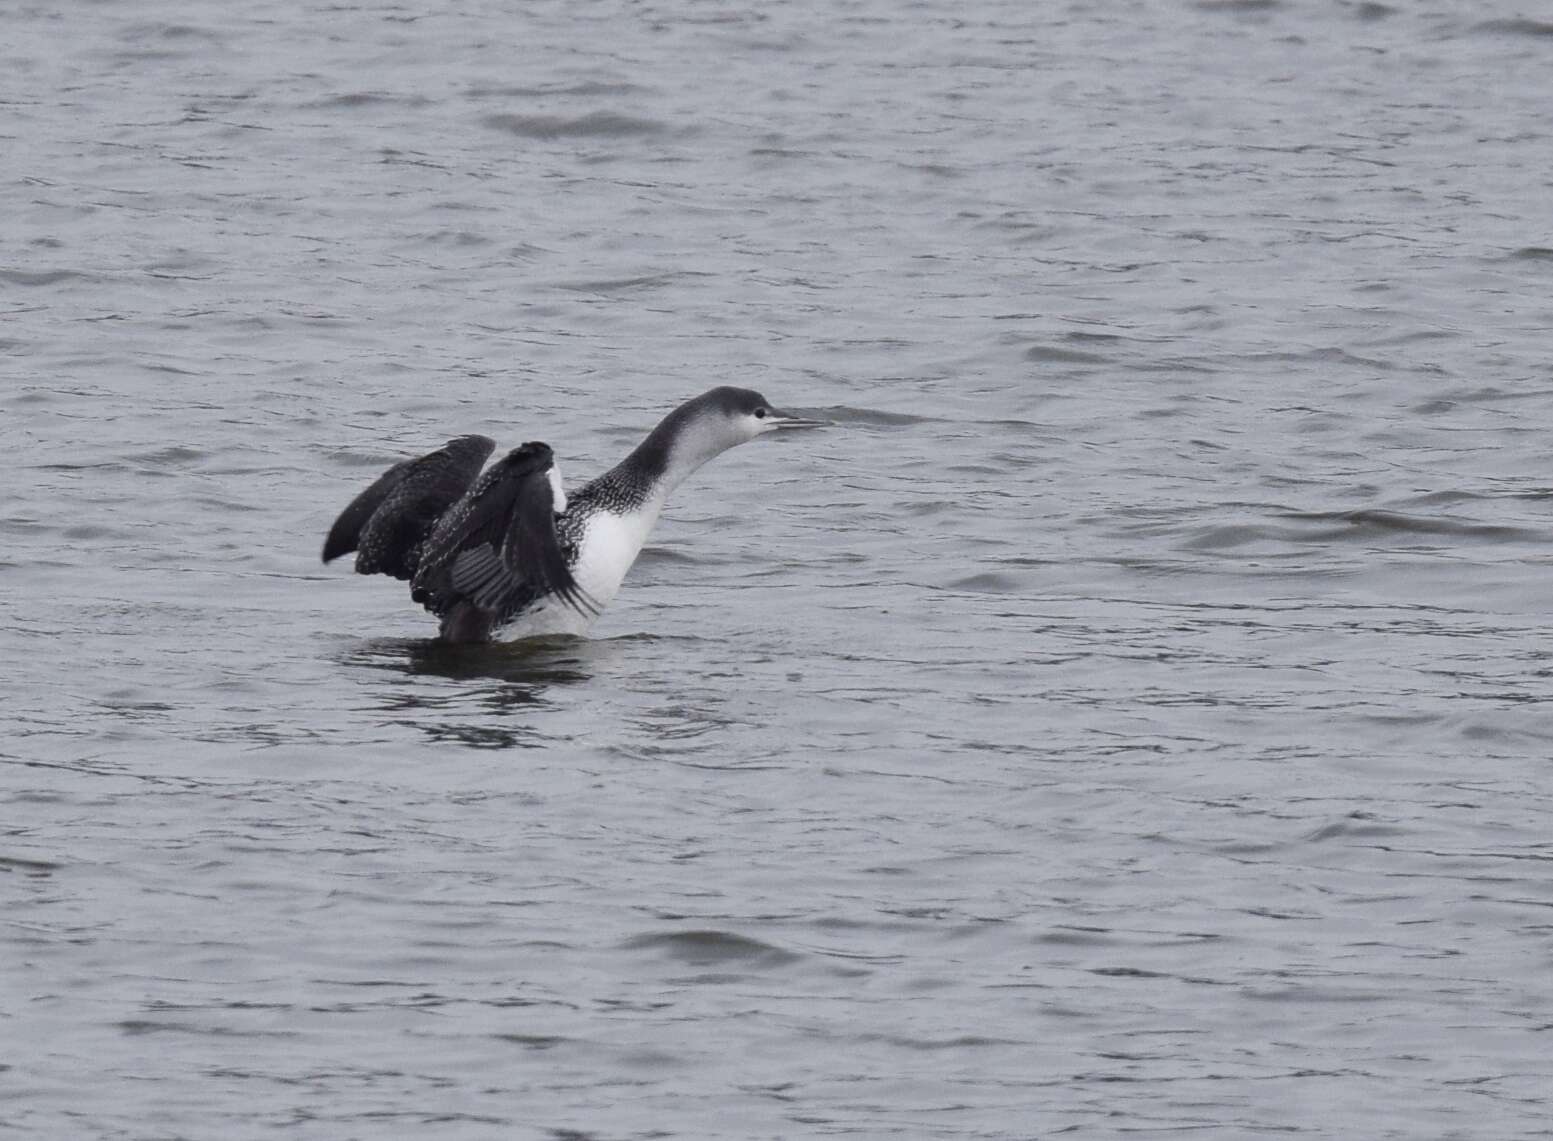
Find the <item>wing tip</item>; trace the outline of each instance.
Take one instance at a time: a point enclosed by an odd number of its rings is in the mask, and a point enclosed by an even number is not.
[[[601,614],[604,607],[592,595],[573,580],[556,588],[554,592],[563,602],[582,617],[589,620],[595,619]]]
[[[335,528],[327,537],[322,549],[321,558],[323,563],[327,564],[355,549],[356,543],[354,535],[350,536],[338,534]]]

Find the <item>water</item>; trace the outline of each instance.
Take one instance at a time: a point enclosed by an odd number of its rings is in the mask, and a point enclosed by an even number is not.
[[[204,3],[19,7],[5,13],[0,523],[5,734],[0,746],[0,1121],[25,1138],[1216,1137],[1546,1137],[1553,1015],[1548,589],[1553,241],[1547,222],[1549,26],[1510,4],[1230,3],[661,4],[278,7]],[[838,421],[835,430],[736,449],[684,487],[593,641],[449,653],[397,585],[316,563],[332,515],[386,463],[466,431],[551,442],[574,482],[614,462],[670,406],[723,381]]]

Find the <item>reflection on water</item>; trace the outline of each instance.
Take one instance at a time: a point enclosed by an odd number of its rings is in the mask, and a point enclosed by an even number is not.
[[[594,666],[609,655],[609,644],[563,635],[505,643],[452,644],[439,640],[403,639],[373,639],[340,656],[341,665],[381,670],[418,681],[413,685],[371,689],[381,707],[394,715],[396,722],[416,727],[434,741],[486,749],[543,747],[554,739],[524,720],[554,705],[556,688],[584,684],[594,679]],[[425,679],[440,679],[458,684],[448,687],[422,685]]]
[[[472,748],[497,749],[539,748],[551,743],[550,737],[529,728],[504,728],[486,724],[435,722],[406,718],[405,722],[422,730],[433,741],[458,744]]]
[[[342,664],[367,666],[417,676],[438,677],[456,681],[492,679],[530,686],[536,697],[549,685],[585,682],[593,676],[587,664],[597,660],[606,643],[566,636],[558,636],[517,641],[473,644],[454,644],[435,639],[378,639],[367,642],[341,657]]]

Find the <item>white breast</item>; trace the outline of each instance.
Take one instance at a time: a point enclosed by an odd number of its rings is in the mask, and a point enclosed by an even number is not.
[[[601,610],[616,596],[627,573],[639,554],[658,517],[662,504],[653,503],[627,515],[600,512],[588,518],[579,547],[577,563],[572,567],[573,578]],[[581,613],[552,596],[528,611],[500,633],[504,641],[549,634],[585,634],[596,616]]]
[[[577,562],[573,569],[574,578],[600,607],[607,605],[617,593],[626,574],[638,556],[658,516],[658,506],[653,505],[625,515],[602,512],[588,519],[579,549]]]

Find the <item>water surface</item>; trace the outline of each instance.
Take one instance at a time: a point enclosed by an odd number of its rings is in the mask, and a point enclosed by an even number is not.
[[[1553,27],[1505,4],[1262,3],[668,4],[279,7],[155,3],[9,12],[0,67],[4,119],[0,547],[5,735],[0,741],[0,1119],[27,1138],[1221,1137],[1543,1137],[1550,1109],[1550,625],[1548,99]],[[593,640],[449,652],[397,585],[316,562],[332,515],[384,465],[464,432],[550,441],[573,481],[612,465],[670,406],[716,383],[740,383],[838,426],[730,452],[683,489]]]

